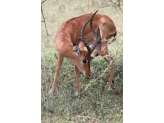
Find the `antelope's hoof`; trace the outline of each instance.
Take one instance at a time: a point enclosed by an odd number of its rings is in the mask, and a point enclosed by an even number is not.
[[[112,93],[112,89],[110,88],[109,87],[107,91],[110,95]]]
[[[51,89],[48,94],[52,94],[53,92],[53,90]]]
[[[108,88],[108,91],[111,91],[112,89],[113,88]]]
[[[78,92],[76,92],[75,97],[78,97]]]

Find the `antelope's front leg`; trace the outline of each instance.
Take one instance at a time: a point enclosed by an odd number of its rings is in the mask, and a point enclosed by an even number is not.
[[[111,89],[111,82],[114,82],[113,79],[114,63],[114,61],[112,57],[111,56],[108,56],[104,57],[104,58],[108,64],[109,66],[110,75],[109,82],[109,89]],[[96,56],[101,55],[102,57],[109,54],[108,51],[107,43],[108,42],[104,41],[102,43],[102,52],[101,49],[101,45],[99,49],[97,47],[97,52],[93,52],[91,56],[93,57]]]
[[[58,59],[56,69],[54,80],[52,86],[51,91],[50,89],[49,94],[51,94],[54,90],[55,89],[57,80],[59,73],[63,60],[63,56],[58,53]]]
[[[79,70],[77,66],[75,65],[76,78],[77,88],[76,92],[76,96],[78,96],[79,91],[80,93],[79,80]]]
[[[114,65],[114,61],[112,57],[108,56],[107,55],[104,59],[106,60],[109,66],[110,73],[109,84],[109,89],[111,89],[111,82],[114,82],[113,79]]]
[[[91,55],[92,59],[93,58],[99,55],[104,56],[104,55],[108,55],[107,41],[102,41],[102,43],[97,43],[96,50],[96,52],[93,52]]]

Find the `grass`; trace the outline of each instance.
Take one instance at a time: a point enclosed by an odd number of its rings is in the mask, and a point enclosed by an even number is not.
[[[73,0],[68,2],[65,0],[57,1],[51,0],[47,0],[43,5],[43,10],[45,17],[49,36],[46,36],[46,32],[45,27],[43,22],[41,26],[42,30],[41,51],[41,117],[42,123],[66,122],[107,122],[118,123],[123,122],[123,40],[122,36],[118,38],[116,42],[115,42],[109,46],[109,54],[113,57],[115,62],[114,69],[114,79],[115,83],[111,85],[112,91],[108,91],[109,70],[101,77],[97,81],[92,83],[86,91],[83,90],[89,82],[92,81],[100,76],[109,65],[99,56],[90,63],[91,67],[91,80],[86,78],[81,72],[79,76],[80,86],[81,92],[78,97],[75,97],[76,87],[76,76],[74,70],[74,64],[69,61],[70,60],[65,59],[62,65],[57,82],[55,91],[52,95],[48,95],[48,92],[51,88],[56,69],[57,61],[58,56],[55,48],[55,44],[53,40],[56,32],[60,25],[65,21],[69,19],[86,13],[93,12],[99,7],[99,12],[97,13],[105,14],[112,18],[117,28],[118,33],[122,33],[122,15],[121,11],[114,9],[116,8],[106,7],[102,8],[106,1],[103,2],[99,1],[92,1],[86,1],[82,0],[78,1]]]

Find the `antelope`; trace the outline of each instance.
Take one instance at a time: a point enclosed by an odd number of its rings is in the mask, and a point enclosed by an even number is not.
[[[99,55],[103,56],[108,55],[107,41],[105,40],[114,36],[115,37],[117,33],[116,28],[113,22],[108,16],[100,14],[96,14],[98,10],[92,15],[92,13],[73,18],[63,23],[59,28],[56,34],[54,39],[55,43],[55,47],[58,52],[58,57],[55,75],[51,90],[48,92],[51,93],[54,91],[59,73],[63,60],[64,57],[75,64],[76,81],[77,87],[76,92],[76,96],[80,92],[79,81],[79,69],[85,76],[89,77],[91,73],[90,68],[90,60]],[[112,57],[111,56],[107,56],[103,59],[105,59],[109,66],[110,73],[109,84],[109,89],[111,89],[111,82],[113,82],[113,77],[114,61]],[[84,45],[87,49],[87,52],[84,48]],[[93,46],[90,48],[89,44]],[[88,22],[90,22],[90,27],[88,23]],[[96,52],[92,52],[95,50],[96,48]]]

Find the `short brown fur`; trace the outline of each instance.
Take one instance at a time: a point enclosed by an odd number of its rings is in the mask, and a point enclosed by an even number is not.
[[[54,39],[55,43],[55,47],[58,52],[58,59],[55,76],[54,79],[52,86],[52,87],[49,93],[52,92],[55,88],[57,79],[61,65],[63,61],[63,57],[67,58],[69,60],[74,63],[75,63],[75,70],[76,74],[77,88],[76,93],[80,92],[79,81],[79,76],[78,78],[79,72],[80,69],[86,76],[89,76],[91,74],[90,69],[90,61],[91,57],[87,57],[84,55],[88,52],[85,50],[84,49],[84,45],[82,42],[79,44],[80,54],[82,55],[78,56],[76,55],[73,50],[73,44],[74,44],[78,45],[78,41],[81,37],[81,31],[84,24],[90,19],[93,14],[91,12],[90,14],[86,14],[81,16],[70,19],[63,23],[58,30]],[[100,35],[99,30],[100,29],[102,33],[101,39],[107,39],[111,37],[116,33],[116,28],[113,22],[108,16],[99,14],[96,14],[93,19],[92,23],[98,37]],[[84,31],[84,36],[87,42],[87,43],[91,43],[93,40],[93,35],[89,24],[87,24]],[[106,46],[107,42],[103,40],[102,45],[104,49],[101,51],[93,52],[92,54],[95,56],[99,55],[103,56],[108,54],[108,50]],[[113,70],[114,62],[112,57],[111,56],[112,62],[113,63],[108,62],[110,61],[105,58],[105,59],[111,68],[110,69],[109,87],[110,89],[110,83],[112,82],[113,78]],[[82,63],[83,58],[88,60],[88,63],[86,64]]]

